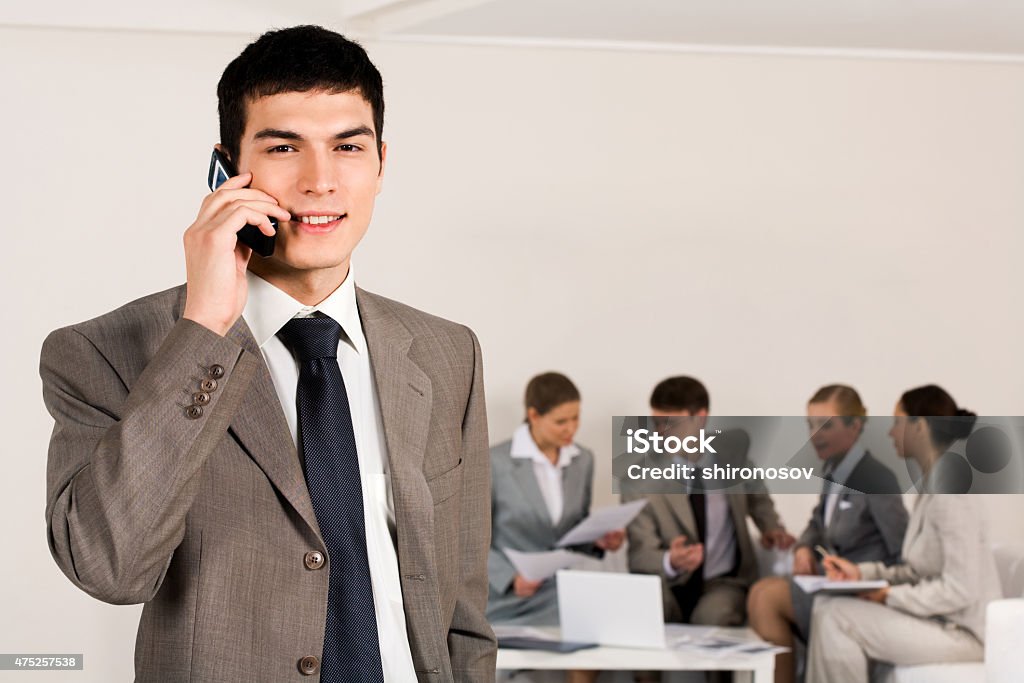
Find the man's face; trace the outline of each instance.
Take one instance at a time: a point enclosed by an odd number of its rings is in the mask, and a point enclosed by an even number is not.
[[[663,436],[675,436],[681,439],[691,436],[698,436],[701,429],[706,426],[708,415],[707,409],[701,409],[696,412],[692,412],[688,410],[663,410],[651,407],[650,414],[654,419],[655,428]]]
[[[292,214],[292,221],[280,222],[274,256],[264,260],[254,258],[249,265],[255,272],[274,271],[279,273],[337,268],[347,272],[351,254],[367,230],[372,214],[376,195],[381,191],[386,148],[378,158],[371,105],[357,92],[333,93],[314,91],[282,93],[247,102],[247,123],[239,146],[238,171],[253,173],[252,187],[263,191],[275,198],[280,206]]]
[[[709,413],[703,408],[694,413],[688,410],[662,410],[651,407],[650,414],[654,419],[655,430],[663,437],[675,436],[681,440],[691,436],[699,438],[700,431],[706,426]],[[701,457],[699,453],[694,454],[682,453],[689,461],[695,461]]]
[[[848,425],[839,415],[843,410],[834,398],[824,402],[810,403],[807,409],[807,420],[812,442],[819,458],[825,460],[843,455],[849,451],[859,438],[862,427],[862,420],[852,420]]]

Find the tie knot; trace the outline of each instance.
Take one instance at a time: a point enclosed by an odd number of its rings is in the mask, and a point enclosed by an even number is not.
[[[336,358],[340,336],[341,327],[339,323],[332,318],[325,316],[320,317],[300,318],[292,318],[276,334],[300,362],[304,362],[324,358]]]

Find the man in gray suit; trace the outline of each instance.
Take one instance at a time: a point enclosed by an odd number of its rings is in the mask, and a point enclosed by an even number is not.
[[[350,255],[368,227],[386,158],[381,77],[362,48],[332,31],[309,26],[266,33],[228,66],[218,87],[222,150],[242,172],[206,198],[184,237],[187,284],[137,300],[99,318],[56,331],[44,342],[41,363],[45,402],[56,422],[49,449],[46,514],[51,552],[64,573],[85,592],[112,604],[145,603],[136,645],[135,669],[138,681],[490,681],[495,675],[496,642],[485,618],[490,521],[488,445],[480,348],[471,330],[355,287]],[[274,255],[262,259],[235,239],[246,223],[277,239]]]
[[[630,571],[658,575],[663,579],[663,597],[666,620],[722,626],[735,626],[744,623],[747,590],[758,577],[758,566],[747,524],[748,515],[762,533],[761,543],[766,547],[788,548],[795,540],[784,528],[767,492],[721,493],[701,489],[698,481],[685,493],[624,494],[624,498],[644,497],[649,501],[628,528]],[[681,375],[664,380],[655,387],[650,400],[651,412],[658,424],[659,433],[683,438],[697,434],[706,423],[709,407],[709,393],[700,381]],[[716,436],[716,462],[740,467],[745,461],[750,439],[744,432],[734,431]],[[658,676],[649,672],[639,672],[637,681],[656,680]],[[698,467],[711,464],[700,460],[690,462]]]

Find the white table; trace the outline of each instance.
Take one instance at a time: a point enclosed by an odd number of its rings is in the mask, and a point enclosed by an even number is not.
[[[557,670],[586,669],[603,671],[622,670],[690,671],[729,670],[737,672],[736,683],[773,683],[775,654],[771,653],[734,655],[707,655],[688,649],[646,649],[600,646],[566,654],[555,653],[546,651],[499,649],[497,655],[497,670]],[[747,639],[758,639],[749,628],[716,628],[718,634]],[[558,628],[537,628],[557,638]],[[680,625],[672,625],[677,630]]]

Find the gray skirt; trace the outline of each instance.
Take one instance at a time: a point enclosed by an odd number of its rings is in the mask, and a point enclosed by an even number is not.
[[[809,641],[809,637],[811,622],[811,618],[815,594],[809,594],[800,588],[798,584],[791,578],[789,580],[790,585],[791,601],[795,618],[796,629],[799,636],[805,643]]]
[[[491,595],[487,612],[488,621],[493,624],[505,624],[543,626],[558,626],[559,619],[556,581],[553,577],[543,583],[535,594],[527,598],[520,598],[511,593],[501,596]]]

